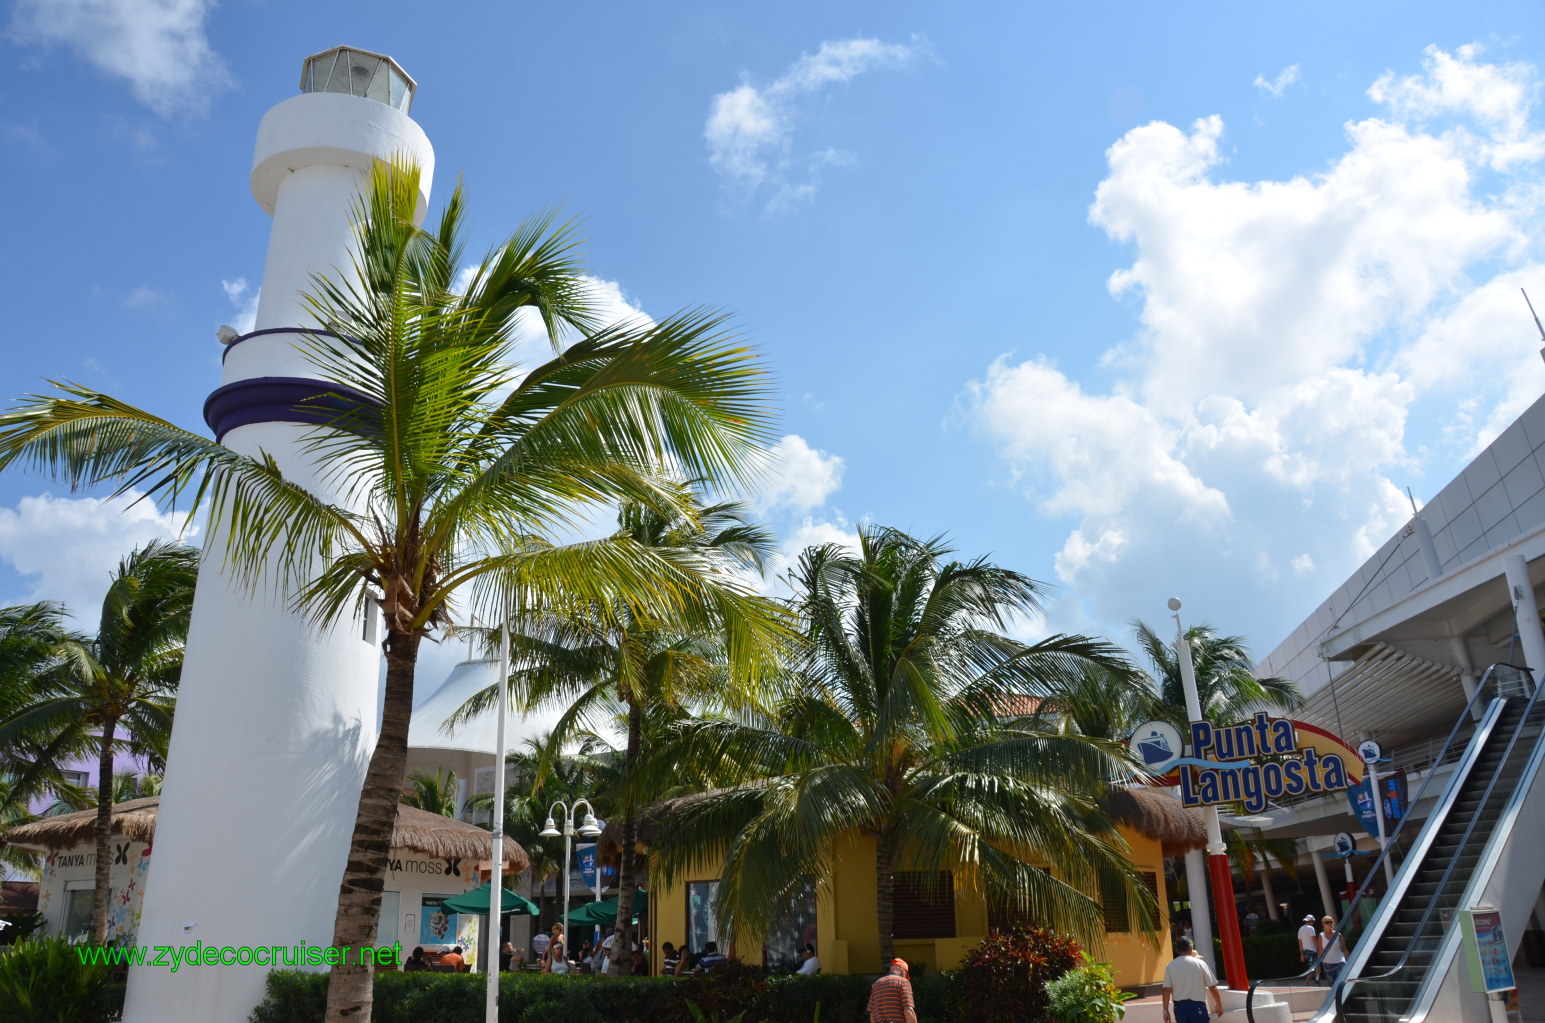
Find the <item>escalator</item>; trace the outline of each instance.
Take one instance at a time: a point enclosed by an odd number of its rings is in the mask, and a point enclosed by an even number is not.
[[[1379,905],[1322,1008],[1312,1017],[1318,1023],[1408,1023],[1489,1018],[1483,999],[1469,992],[1470,983],[1459,952],[1458,910],[1488,903],[1504,911],[1504,929],[1516,945],[1545,875],[1545,784],[1535,785],[1545,753],[1545,709],[1527,675],[1508,666],[1493,666],[1485,675],[1473,701],[1488,700],[1486,709],[1444,790],[1414,840],[1387,898]],[[1458,748],[1460,728],[1470,720],[1468,705],[1448,740]],[[1355,920],[1367,892],[1359,891],[1344,919]],[[1379,876],[1378,864],[1368,872],[1370,881]]]

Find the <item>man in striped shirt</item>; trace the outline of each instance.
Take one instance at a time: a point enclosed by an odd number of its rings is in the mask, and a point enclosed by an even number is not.
[[[867,1010],[870,1023],[917,1023],[917,1019],[907,963],[899,957],[892,960],[887,974],[880,977],[872,987],[868,1001]]]

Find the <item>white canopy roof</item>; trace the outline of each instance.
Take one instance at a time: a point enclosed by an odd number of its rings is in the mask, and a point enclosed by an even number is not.
[[[498,683],[498,662],[495,658],[463,661],[455,666],[442,685],[417,699],[410,723],[408,747],[471,751],[493,755],[495,749],[497,717],[493,707],[450,731],[441,727],[471,696]],[[527,733],[520,716],[512,715],[506,720],[506,742],[509,747],[516,746]]]

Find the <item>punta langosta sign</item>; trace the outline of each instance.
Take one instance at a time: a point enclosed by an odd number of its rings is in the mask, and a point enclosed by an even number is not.
[[[1324,730],[1285,718],[1274,718],[1261,711],[1251,721],[1220,727],[1204,721],[1190,723],[1190,755],[1182,755],[1180,730],[1164,722],[1149,722],[1135,730],[1132,743],[1149,768],[1159,774],[1170,773],[1166,781],[1179,786],[1182,805],[1196,807],[1238,802],[1249,814],[1264,811],[1270,801],[1318,793],[1341,792],[1361,778],[1361,766],[1344,742]]]

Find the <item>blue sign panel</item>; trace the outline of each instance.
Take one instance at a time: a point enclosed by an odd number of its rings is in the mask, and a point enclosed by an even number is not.
[[[1378,832],[1373,800],[1370,790],[1369,780],[1365,777],[1361,783],[1348,788],[1347,792],[1352,811],[1370,836],[1376,837]]]
[[[596,864],[596,847],[594,843],[587,843],[576,846],[580,872],[585,885],[595,892],[599,894]]]

